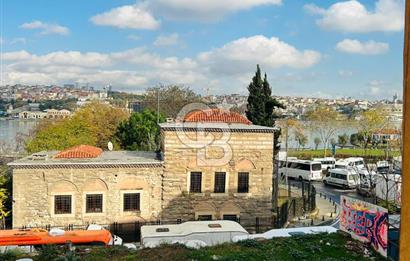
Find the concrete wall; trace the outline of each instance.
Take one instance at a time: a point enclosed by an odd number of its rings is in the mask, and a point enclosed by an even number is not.
[[[85,224],[89,223],[108,224],[115,222],[126,222],[147,219],[156,219],[161,209],[161,180],[162,168],[88,168],[46,169],[13,169],[13,227],[28,226],[37,226],[50,224],[55,226],[71,224]],[[123,200],[121,194],[125,192],[141,192],[140,198],[141,212],[123,212]],[[72,214],[54,214],[54,195],[72,195],[72,201],[73,207]],[[103,194],[103,213],[85,213],[85,199],[87,194]]]

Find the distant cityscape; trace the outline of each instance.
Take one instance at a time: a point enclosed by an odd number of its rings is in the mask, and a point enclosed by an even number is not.
[[[63,101],[68,100],[75,101],[75,105],[79,107],[93,100],[98,100],[113,103],[113,97],[109,94],[115,92],[111,84],[99,89],[89,86],[80,86],[73,84],[64,84],[63,86],[51,85],[19,85],[12,85],[0,86],[0,115],[5,116],[11,116],[17,118],[27,118],[19,116],[20,113],[30,111],[34,112],[41,111],[46,114],[45,110],[40,110],[39,104],[46,101]],[[329,106],[352,119],[354,119],[359,112],[374,108],[382,109],[392,122],[401,122],[403,116],[402,107],[402,101],[396,93],[393,97],[375,101],[354,98],[350,97],[329,99],[324,98],[312,97],[273,96],[287,107],[284,109],[278,109],[277,113],[282,117],[302,119],[306,112],[318,106]],[[202,95],[203,102],[211,106],[234,111],[243,114],[245,113],[247,101],[247,96],[238,94],[214,95]],[[134,95],[129,99],[120,104],[131,111],[140,111],[144,109],[144,102],[141,95]],[[27,117],[34,119],[48,117],[44,114],[40,115],[35,114]],[[23,101],[19,104],[11,101]],[[50,107],[46,109],[59,109]]]

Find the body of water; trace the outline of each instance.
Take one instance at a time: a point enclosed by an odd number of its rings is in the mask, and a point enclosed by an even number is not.
[[[32,121],[15,119],[16,120],[0,120],[0,144],[5,144],[8,146],[15,147],[16,145],[16,140],[17,136],[21,135],[22,136],[28,136],[31,130],[35,127],[37,123],[36,121]]]

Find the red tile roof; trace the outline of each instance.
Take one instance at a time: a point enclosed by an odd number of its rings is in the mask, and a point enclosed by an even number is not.
[[[191,112],[186,115],[184,119],[184,122],[213,122],[234,123],[240,123],[249,125],[253,124],[244,116],[243,116],[238,113],[220,109],[209,109],[207,110],[200,110]]]
[[[97,158],[104,151],[100,148],[88,145],[77,145],[79,146],[72,147],[59,152],[55,157],[56,158],[68,159],[77,158]]]

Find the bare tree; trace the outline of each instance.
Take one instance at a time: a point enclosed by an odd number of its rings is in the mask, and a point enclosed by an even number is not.
[[[328,145],[331,139],[335,135],[338,128],[339,128],[339,124],[342,119],[342,115],[340,114],[331,107],[325,107],[321,106],[307,113],[307,118],[309,121],[310,127],[318,136],[323,144],[324,148],[324,156],[326,156]]]

